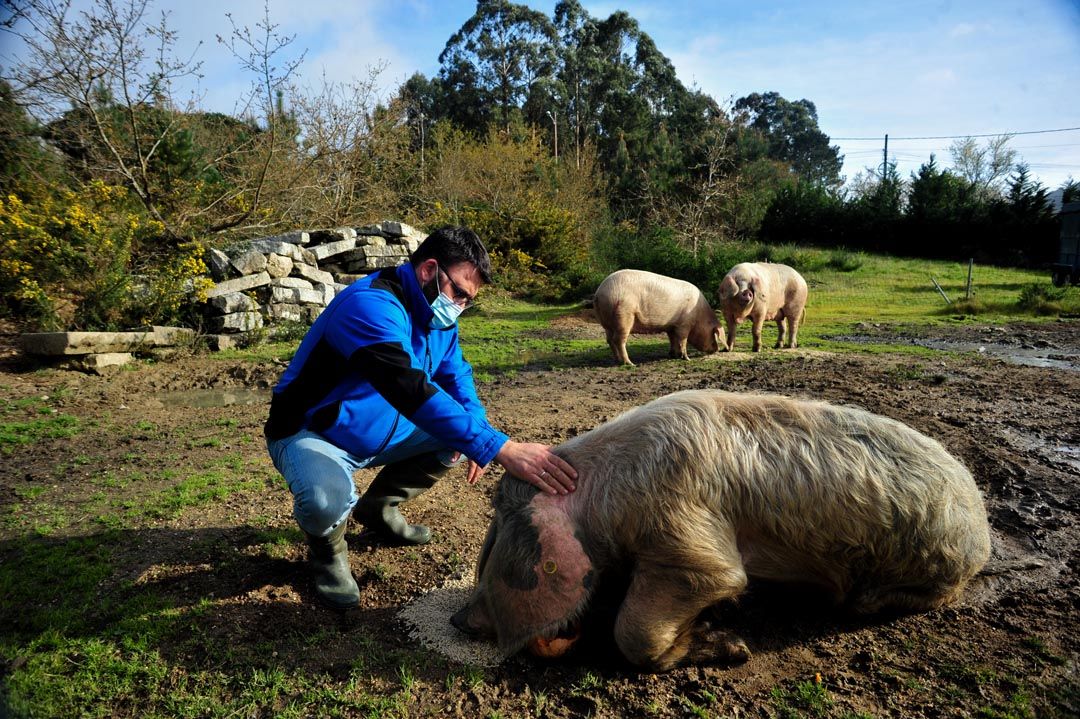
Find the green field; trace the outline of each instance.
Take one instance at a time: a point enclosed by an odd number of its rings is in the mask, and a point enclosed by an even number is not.
[[[880,351],[884,349],[919,353],[923,349],[909,344],[887,346],[839,341],[833,338],[857,332],[861,323],[885,323],[902,327],[964,323],[1000,323],[1053,319],[1060,316],[1080,317],[1080,286],[1061,290],[1052,287],[1047,271],[975,265],[972,271],[972,297],[965,298],[969,264],[850,253],[850,270],[831,269],[829,260],[837,251],[786,248],[796,266],[812,268],[801,270],[810,287],[805,322],[800,331],[800,347],[834,351]],[[479,304],[461,318],[462,343],[480,381],[492,374],[512,372],[530,366],[561,368],[610,361],[610,352],[603,340],[565,338],[548,330],[554,318],[581,311],[582,303],[551,305],[518,300],[491,289],[482,291]],[[296,348],[296,339],[218,354],[222,359],[287,359]],[[662,337],[634,336],[627,347],[654,347],[667,341]],[[749,348],[749,327],[745,324],[739,331],[736,350]],[[767,347],[774,339],[775,326],[769,323],[765,337]],[[1036,288],[1036,301],[1020,302],[1026,287],[1029,294]],[[931,280],[935,279],[952,302],[948,305]],[[709,301],[715,303],[714,288],[707,288]],[[1050,300],[1039,298],[1048,293]]]
[[[840,341],[833,338],[857,332],[862,323],[882,323],[903,327],[965,323],[999,323],[1053,319],[1061,315],[1080,316],[1080,287],[1055,291],[1046,272],[975,265],[972,270],[972,298],[966,301],[968,264],[859,254],[861,264],[852,271],[825,269],[803,271],[810,288],[805,321],[800,333],[800,347],[834,351],[879,351],[884,347]],[[545,331],[555,317],[580,311],[581,305],[538,305],[502,297],[484,297],[477,311],[462,320],[462,336],[467,355],[479,375],[511,371],[530,365],[566,367],[610,360],[610,353],[603,341],[559,338]],[[1048,303],[1020,305],[1021,293],[1030,286],[1064,294],[1052,307]],[[663,337],[635,336],[627,344],[631,348],[666,344]],[[827,251],[799,250],[799,254],[810,264],[824,265]],[[749,326],[740,327],[736,349],[749,349]],[[908,344],[886,347],[895,351],[922,352],[922,348]],[[767,324],[765,344],[773,342],[775,325]],[[948,305],[931,280],[935,279],[952,302]]]

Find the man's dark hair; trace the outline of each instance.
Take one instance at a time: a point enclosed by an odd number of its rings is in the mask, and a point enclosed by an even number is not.
[[[491,284],[491,263],[487,250],[477,235],[470,229],[460,226],[446,226],[436,230],[427,237],[410,257],[410,262],[414,267],[431,258],[435,258],[441,268],[446,268],[457,263],[466,262],[473,264],[485,284]]]

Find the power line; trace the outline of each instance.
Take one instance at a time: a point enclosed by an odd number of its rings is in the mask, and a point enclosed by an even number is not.
[[[900,137],[890,137],[890,139],[897,140],[941,140],[973,138],[996,137],[1006,135],[1011,136],[1056,133],[1080,130],[1080,127],[1071,127],[1067,128],[1027,131],[983,134],[943,136],[922,136]],[[830,141],[836,140],[841,141],[881,141],[882,136],[875,137],[829,137]]]
[[[1019,150],[1076,147],[1080,147],[1080,143],[1059,143],[1055,144],[1033,145],[1010,145],[1011,149]],[[898,152],[917,153],[935,152],[942,149],[945,145],[937,145],[929,147],[916,147],[906,146],[898,150]],[[851,150],[846,154],[875,154],[879,153],[879,149],[868,149],[864,150]],[[890,135],[890,143],[895,139]]]

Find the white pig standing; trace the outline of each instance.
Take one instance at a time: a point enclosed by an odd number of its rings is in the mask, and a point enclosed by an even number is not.
[[[706,353],[716,352],[723,341],[723,333],[718,318],[701,291],[689,282],[645,271],[625,269],[610,274],[599,286],[594,297],[594,307],[600,323],[605,329],[608,343],[617,361],[627,365],[633,365],[626,352],[626,340],[631,333],[667,333],[670,341],[670,357],[688,359],[687,343]]]
[[[788,321],[788,348],[798,347],[798,328],[803,318],[808,291],[804,278],[792,268],[783,264],[765,263],[741,263],[734,266],[727,274],[719,286],[718,295],[727,327],[727,351],[733,350],[736,327],[748,317],[752,320],[753,351],[760,351],[762,326],[766,320],[776,320],[779,333],[775,348],[782,348],[784,338],[784,319]]]

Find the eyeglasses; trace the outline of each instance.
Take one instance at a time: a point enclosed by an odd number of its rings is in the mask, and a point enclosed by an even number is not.
[[[453,301],[464,309],[468,309],[475,304],[475,298],[468,293],[463,289],[444,271],[440,267],[438,270],[448,281],[453,291]]]

